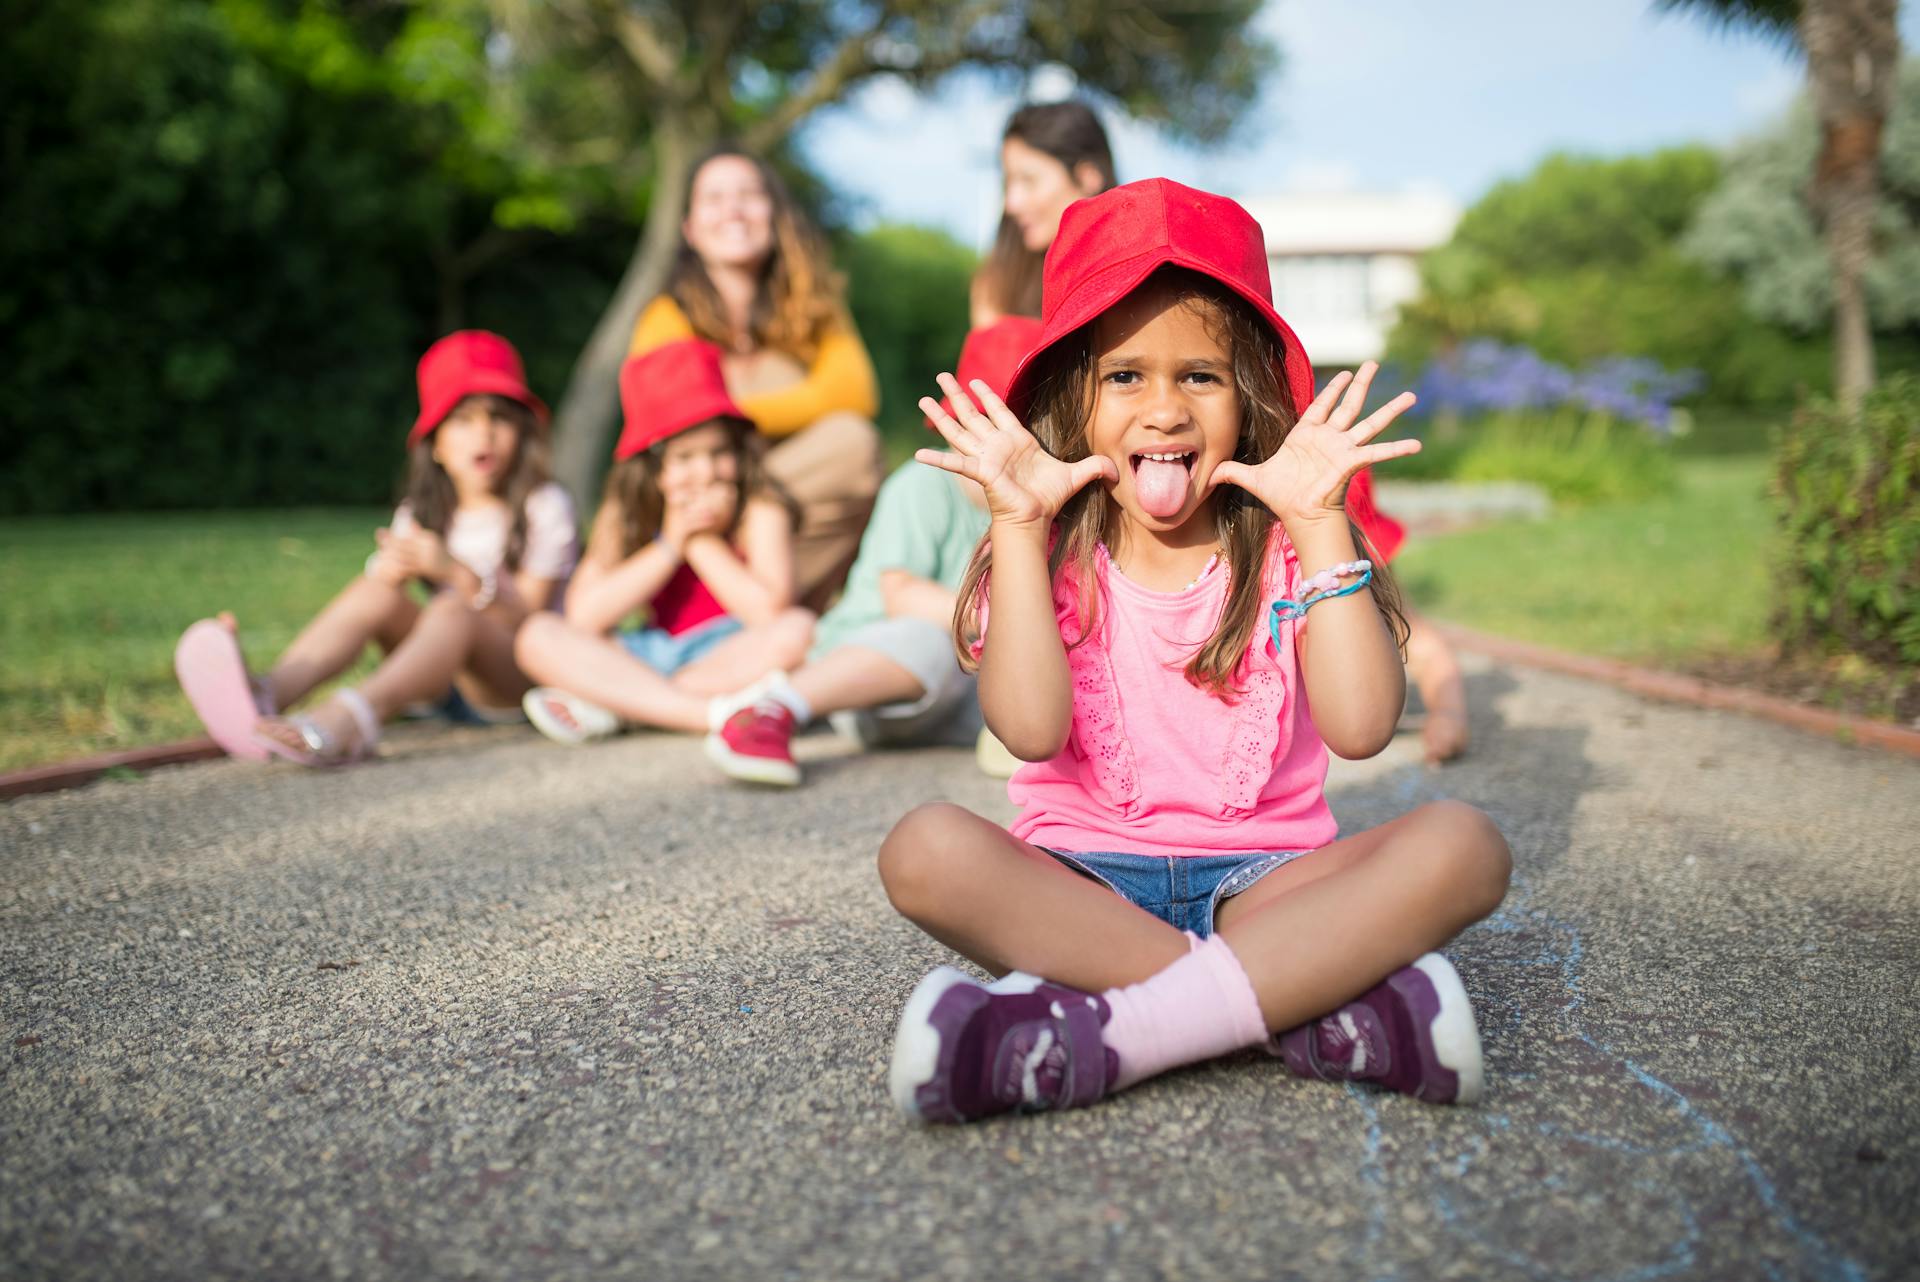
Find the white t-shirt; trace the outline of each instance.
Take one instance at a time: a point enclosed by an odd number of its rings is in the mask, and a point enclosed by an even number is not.
[[[527,521],[525,544],[518,571],[565,584],[580,555],[580,542],[573,504],[565,488],[551,481],[528,496],[525,505]],[[479,577],[500,571],[512,525],[512,509],[504,505],[455,511],[445,538],[449,554]],[[395,512],[390,528],[398,535],[419,528],[407,504],[403,502]]]

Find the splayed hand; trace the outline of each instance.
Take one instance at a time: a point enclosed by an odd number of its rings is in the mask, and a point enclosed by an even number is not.
[[[1238,485],[1266,505],[1288,528],[1333,517],[1344,519],[1344,497],[1349,481],[1361,468],[1418,452],[1422,445],[1415,439],[1396,440],[1375,445],[1368,444],[1416,401],[1412,392],[1404,392],[1363,420],[1359,417],[1378,364],[1366,362],[1356,376],[1343,372],[1335,377],[1291,429],[1281,447],[1264,462],[1254,465],[1231,461],[1216,466],[1210,483]]]
[[[996,523],[1047,528],[1068,500],[1093,480],[1119,481],[1113,461],[1099,454],[1069,464],[1047,453],[985,382],[974,380],[971,389],[979,407],[951,374],[942,373],[938,380],[954,411],[950,414],[930,397],[922,397],[919,406],[954,451],[916,450],[916,460],[976,481],[985,489],[991,519]]]

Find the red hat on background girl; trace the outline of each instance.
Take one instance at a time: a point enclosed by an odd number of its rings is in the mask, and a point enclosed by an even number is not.
[[[720,347],[704,340],[692,338],[667,343],[643,355],[628,359],[621,369],[619,383],[624,422],[614,453],[615,460],[627,459],[672,436],[715,419],[751,420],[735,403],[725,385]]]
[[[1281,373],[1297,409],[1303,410],[1314,399],[1313,371],[1301,342],[1273,307],[1269,268],[1262,228],[1237,202],[1162,178],[1129,183],[1069,205],[1043,265],[1042,333],[1016,371],[1005,399],[1017,416],[1026,417],[1036,357],[1116,305],[1161,266],[1185,267],[1217,280],[1245,299],[1273,330],[1283,355]]]
[[[463,399],[471,395],[494,394],[514,400],[530,408],[543,427],[549,422],[549,410],[528,388],[521,358],[510,342],[495,333],[479,330],[460,330],[436,341],[421,358],[415,371],[421,410],[409,434],[409,445],[415,444],[433,432]]]
[[[1039,344],[1043,332],[1040,320],[1025,316],[1008,315],[990,324],[970,331],[965,339],[954,375],[964,390],[969,388],[974,380],[982,381],[1004,400],[1013,374],[1027,354]],[[952,409],[947,398],[943,397],[940,405],[951,415]]]

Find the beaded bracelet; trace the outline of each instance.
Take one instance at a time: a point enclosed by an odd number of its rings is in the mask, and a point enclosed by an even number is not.
[[[1370,571],[1372,567],[1370,560],[1360,559],[1337,564],[1312,576],[1301,583],[1302,599],[1315,592],[1330,592],[1337,588],[1341,579],[1351,575],[1359,575]]]
[[[1276,600],[1272,605],[1270,628],[1277,651],[1282,648],[1280,625],[1303,617],[1311,607],[1323,601],[1353,594],[1370,584],[1373,578],[1370,563],[1353,581],[1342,586],[1321,590],[1298,601],[1287,599]],[[1315,586],[1322,576],[1317,575],[1302,586]],[[1336,571],[1330,570],[1322,574],[1331,574]]]

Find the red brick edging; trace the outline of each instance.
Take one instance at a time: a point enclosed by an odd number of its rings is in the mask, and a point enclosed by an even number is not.
[[[1573,654],[1480,633],[1448,624],[1435,625],[1454,646],[1503,661],[1603,682],[1646,697],[1701,707],[1746,713],[1812,733],[1920,758],[1920,732],[1899,725],[1819,708],[1751,690],[1669,672],[1639,667],[1622,661]]]
[[[94,781],[115,768],[142,771],[158,767],[224,757],[224,751],[209,738],[197,739],[106,754],[0,774],[0,800],[75,787]]]

